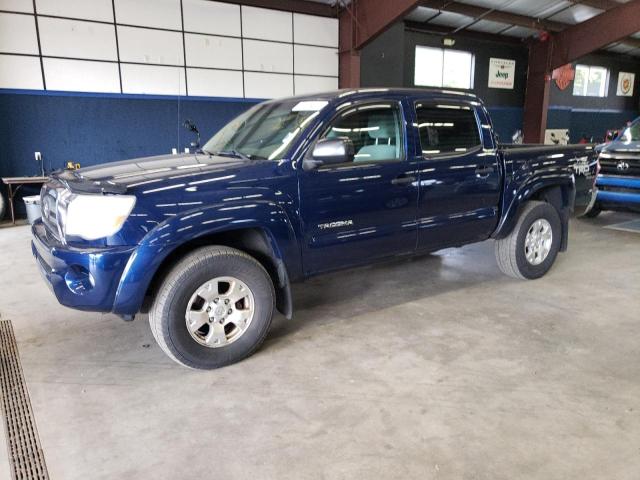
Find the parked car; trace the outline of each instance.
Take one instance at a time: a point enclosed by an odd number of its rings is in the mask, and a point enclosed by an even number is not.
[[[622,134],[607,144],[599,145],[596,149],[599,153],[600,172],[596,180],[597,194],[593,207],[585,215],[589,217],[594,217],[598,215],[604,210],[628,210],[640,212],[640,116],[623,129]]]
[[[255,351],[267,335],[275,307],[290,319],[293,311],[290,284],[320,273],[367,264],[391,257],[414,255],[494,238],[497,262],[503,272],[518,279],[533,279],[543,276],[568,244],[568,222],[576,197],[576,175],[596,166],[591,145],[506,147],[498,145],[487,110],[474,95],[446,91],[362,89],[268,101],[246,111],[214,135],[198,153],[142,158],[54,174],[42,191],[43,218],[33,226],[33,253],[59,303],[76,309],[114,313],[131,320],[136,313],[148,311],[151,330],[163,352],[184,366],[212,369],[238,361]]]

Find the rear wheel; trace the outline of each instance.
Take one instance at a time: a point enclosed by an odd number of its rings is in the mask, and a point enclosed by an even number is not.
[[[552,205],[539,201],[531,201],[526,204],[520,213],[515,227],[507,237],[497,240],[495,246],[496,259],[502,272],[515,278],[526,279],[533,279],[541,277],[551,268],[559,251],[562,231],[562,224],[558,213]]]
[[[213,369],[237,362],[248,356],[258,348],[266,336],[273,316],[275,292],[269,275],[258,261],[243,252],[229,247],[216,246],[198,249],[187,256],[172,269],[161,286],[149,314],[150,327],[158,344],[169,357],[184,366],[202,369]]]

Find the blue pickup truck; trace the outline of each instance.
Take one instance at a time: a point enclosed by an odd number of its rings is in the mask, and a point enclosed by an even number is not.
[[[42,190],[42,219],[33,225],[32,251],[59,303],[77,309],[114,313],[130,320],[139,312],[148,312],[151,329],[160,347],[181,365],[206,369],[227,365],[250,355],[264,340],[276,309],[289,318],[293,313],[290,284],[324,272],[367,264],[387,258],[419,254],[494,238],[497,263],[508,276],[524,279],[538,279],[550,269],[558,252],[567,249],[569,217],[579,199],[587,198],[579,181],[592,190],[596,163],[591,145],[557,146],[499,146],[487,110],[476,96],[453,91],[361,89],[267,101],[247,110],[215,134],[197,153],[142,158],[54,174]]]
[[[627,210],[640,212],[640,118],[637,118],[626,127],[619,136],[612,141],[596,148],[599,154],[600,173],[596,180],[597,194],[594,205],[586,212],[586,217],[595,217],[605,210]]]

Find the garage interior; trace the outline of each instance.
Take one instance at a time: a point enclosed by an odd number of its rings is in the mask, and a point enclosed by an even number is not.
[[[314,277],[292,286],[294,318],[276,314],[264,344],[249,358],[217,370],[192,370],[173,363],[156,344],[145,313],[126,323],[113,314],[79,311],[60,305],[43,280],[31,250],[32,235],[23,198],[38,195],[41,184],[13,183],[16,222],[7,211],[0,225],[0,321],[14,332],[27,403],[14,403],[16,387],[2,381],[4,431],[0,435],[0,478],[103,479],[179,478],[334,479],[388,478],[453,479],[636,479],[640,470],[640,355],[639,350],[640,220],[634,208],[606,209],[597,217],[576,215],[570,219],[569,246],[545,277],[528,282],[504,277],[495,262],[493,240]],[[184,120],[193,120],[206,141],[232,119],[263,100],[339,89],[438,88],[475,94],[484,102],[501,143],[603,144],[619,137],[640,112],[640,0],[455,0],[337,1],[279,0],[0,0],[0,176],[4,179],[34,178],[78,164],[82,167],[193,150],[194,133],[183,127]],[[0,375],[8,377],[14,367],[10,337],[0,335]],[[28,429],[33,435],[30,445],[16,443]],[[9,185],[0,186],[8,210]],[[14,430],[10,418],[23,422]]]

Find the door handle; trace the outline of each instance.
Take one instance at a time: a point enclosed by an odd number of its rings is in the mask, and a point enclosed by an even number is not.
[[[416,179],[416,177],[409,175],[405,175],[403,174],[391,180],[391,184],[394,185],[405,185],[413,183]]]
[[[493,165],[489,165],[487,166],[478,166],[475,171],[476,175],[480,177],[485,177],[490,175],[495,170]]]

